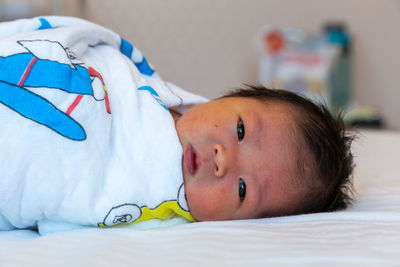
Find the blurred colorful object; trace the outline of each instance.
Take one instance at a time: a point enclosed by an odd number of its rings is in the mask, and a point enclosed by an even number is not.
[[[344,121],[346,125],[355,127],[374,128],[383,128],[384,126],[384,122],[382,117],[377,110],[370,107],[364,106],[356,106],[348,109],[348,110],[344,116]]]
[[[285,40],[283,34],[278,30],[274,30],[267,33],[266,32],[264,43],[267,53],[273,54],[281,52],[284,48],[285,44]]]
[[[320,102],[324,102],[334,111],[345,109],[349,105],[351,96],[351,41],[349,36],[341,24],[330,24],[325,27],[324,32],[307,36],[302,30],[294,28],[277,28],[265,27],[261,34],[261,49],[259,81],[267,87],[285,89],[289,90]]]

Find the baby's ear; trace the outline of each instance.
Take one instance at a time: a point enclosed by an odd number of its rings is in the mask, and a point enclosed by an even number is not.
[[[27,50],[35,57],[39,59],[46,60],[54,61],[58,62],[62,64],[66,64],[72,66],[70,67],[75,69],[72,63],[65,48],[57,41],[43,40],[21,40],[17,42]]]

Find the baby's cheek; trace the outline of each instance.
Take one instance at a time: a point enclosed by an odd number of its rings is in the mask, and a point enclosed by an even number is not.
[[[199,221],[209,221],[222,220],[219,215],[218,208],[214,205],[209,203],[211,202],[205,202],[203,201],[202,203],[198,203],[191,208],[190,209],[192,215]]]
[[[228,202],[224,200],[223,195],[213,191],[214,190],[208,190],[205,188],[193,188],[186,191],[186,195],[189,208],[192,215],[199,221],[208,221],[223,220],[230,219],[231,212],[227,204]]]

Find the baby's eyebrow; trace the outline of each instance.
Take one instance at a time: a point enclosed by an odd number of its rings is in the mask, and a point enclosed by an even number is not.
[[[268,189],[269,185],[268,184],[271,179],[271,173],[267,171],[264,167],[262,170],[258,169],[258,171],[251,174],[252,176],[252,182],[250,188],[249,186],[249,190],[254,200],[254,207],[262,208],[266,208],[262,204],[266,202],[266,200],[268,197]]]
[[[264,128],[265,128],[262,122],[263,122],[260,115],[254,112],[251,113],[253,114],[247,117],[249,117],[247,125],[248,125],[249,132],[251,133],[252,138],[255,143],[255,148],[259,148],[261,145],[261,138]]]
[[[266,191],[265,193],[266,183],[262,184],[258,181],[260,180],[258,178],[256,184],[257,182],[256,188],[257,186],[257,193],[256,191],[257,196],[257,200],[256,203],[257,207],[259,207],[262,199],[263,195],[265,195]],[[261,179],[264,181],[266,181],[266,179]]]
[[[239,208],[245,203],[246,210],[258,210],[260,207],[261,200],[262,198],[262,194],[260,185],[257,180],[257,182],[254,182],[258,179],[252,179],[252,183],[246,183],[246,192],[246,196],[243,202],[238,203],[238,208]],[[246,182],[246,180],[249,181],[249,178],[244,181]]]

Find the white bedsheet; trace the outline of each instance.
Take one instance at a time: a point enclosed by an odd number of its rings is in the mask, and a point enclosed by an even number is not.
[[[197,265],[233,266],[244,264],[298,265],[309,266],[336,266],[340,265],[351,266],[400,266],[400,133],[390,132],[364,131],[354,147],[357,165],[355,176],[355,184],[358,192],[357,203],[346,211],[256,220],[196,223],[150,230],[142,230],[126,228],[112,229],[89,229],[58,233],[40,237],[31,231],[0,232],[0,266],[24,265],[29,266],[99,266],[178,265],[192,264]]]

